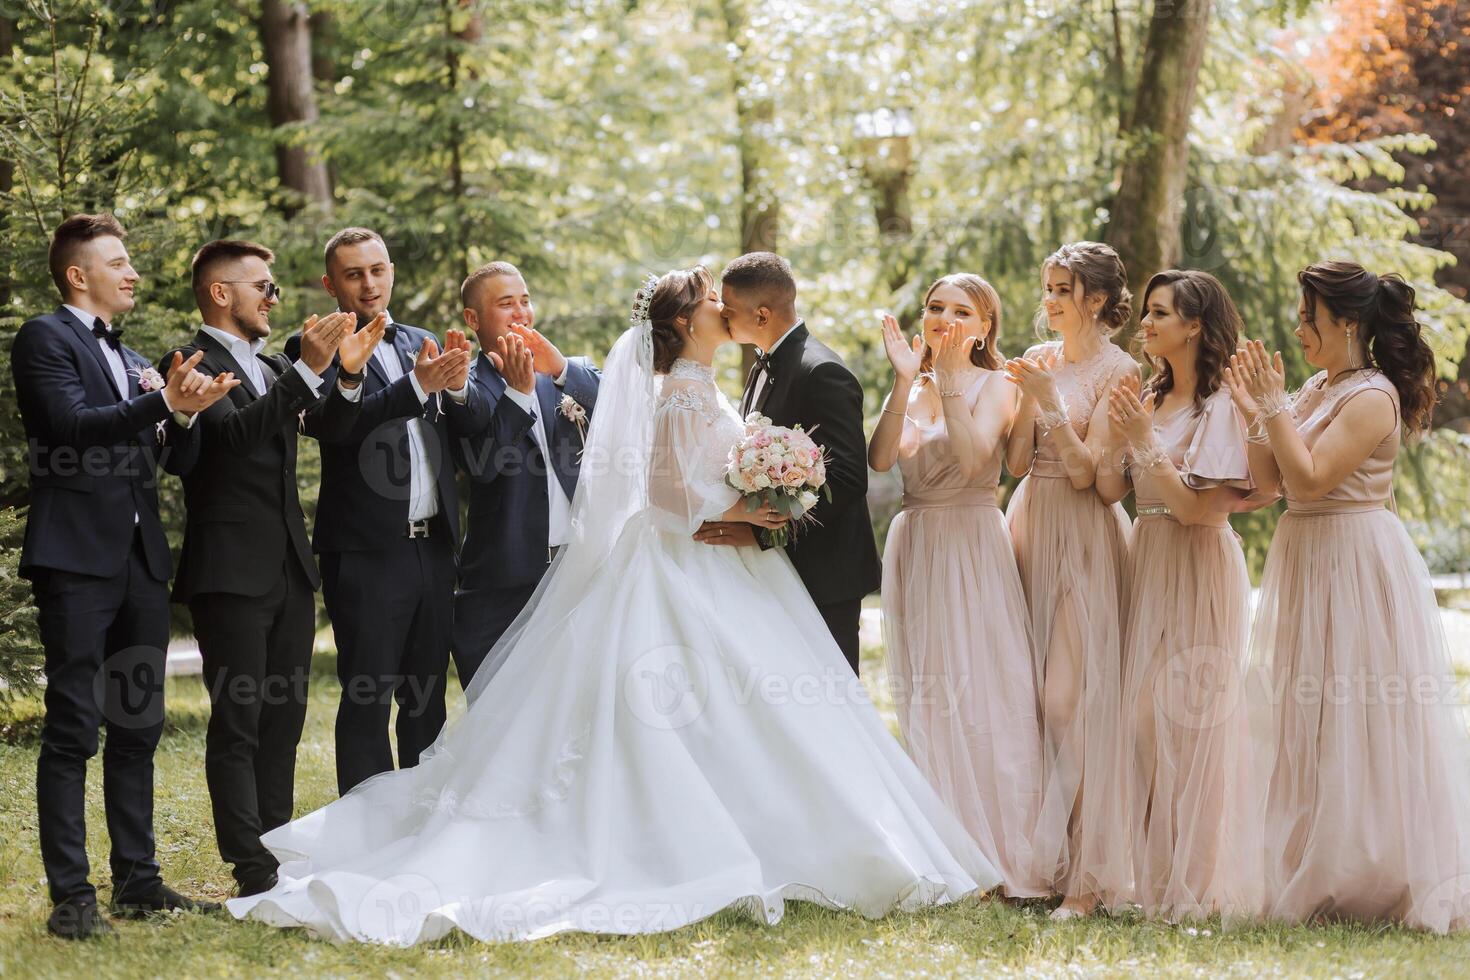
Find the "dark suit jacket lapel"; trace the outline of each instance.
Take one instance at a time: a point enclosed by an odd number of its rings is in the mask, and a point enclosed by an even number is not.
[[[556,432],[556,420],[559,409],[559,390],[550,377],[537,374],[535,388],[542,429],[548,448],[552,445]]]
[[[473,380],[483,385],[492,407],[496,404],[503,395],[506,388],[506,381],[495,369],[488,357],[482,352],[479,356],[473,370]]]
[[[378,351],[374,351],[368,359],[367,366],[367,371],[376,377],[383,388],[387,388],[390,383],[385,370],[380,362]],[[400,328],[395,334],[394,349],[398,350],[398,338],[404,334]]]
[[[196,333],[193,341],[196,347],[206,350],[206,358],[220,365],[223,370],[231,372],[242,381],[239,389],[249,396],[248,402],[263,396],[263,392],[257,391],[251,376],[235,358],[229,349],[207,332],[201,330]]]
[[[131,399],[138,397],[142,394],[140,380],[142,371],[150,367],[140,356],[134,357],[134,352],[123,346],[120,352],[123,361],[128,390],[127,398]]]
[[[785,386],[800,361],[802,351],[808,332],[803,320],[799,320],[788,335],[781,342],[773,354],[765,385],[755,403],[754,410],[765,414],[765,409],[778,384]]]
[[[575,424],[561,417],[560,403],[564,393],[549,376],[538,375],[536,388],[547,448],[552,458],[544,461],[551,468],[570,499],[574,494],[576,476],[563,465],[568,461],[560,450],[559,435],[575,440]]]
[[[57,315],[68,324],[97,362],[105,379],[120,401],[128,396],[123,392],[118,390],[111,366],[102,351],[99,342],[89,326],[82,324],[74,314],[63,306],[57,309]]]

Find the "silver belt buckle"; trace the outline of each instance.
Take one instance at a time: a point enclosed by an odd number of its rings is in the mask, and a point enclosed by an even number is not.
[[[423,537],[424,538],[429,537],[429,523],[428,519],[423,519],[419,520],[409,520],[407,527],[407,538],[412,539]]]

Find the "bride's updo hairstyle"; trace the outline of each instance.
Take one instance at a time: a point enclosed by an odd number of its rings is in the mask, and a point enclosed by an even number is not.
[[[657,281],[649,306],[648,315],[652,326],[653,368],[656,373],[666,374],[683,351],[688,332],[688,319],[713,287],[713,275],[703,265],[687,269],[668,272]]]
[[[1356,323],[1367,358],[1367,368],[1377,368],[1394,386],[1398,393],[1403,424],[1411,433],[1428,429],[1436,399],[1434,354],[1423,338],[1421,325],[1416,318],[1416,292],[1399,274],[1376,275],[1355,262],[1328,261],[1312,264],[1297,274],[1307,310],[1306,325],[1321,337],[1315,315],[1323,305],[1336,319]]]
[[[1132,318],[1132,295],[1127,285],[1127,275],[1122,259],[1113,247],[1102,242],[1080,241],[1063,245],[1042,263],[1042,283],[1044,292],[1047,271],[1054,266],[1070,272],[1072,284],[1071,298],[1085,324],[1091,315],[1083,301],[1095,295],[1103,295],[1104,301],[1097,314],[1097,325],[1102,334],[1112,337]],[[1047,320],[1043,307],[1038,309],[1037,321],[1039,335],[1045,335]]]

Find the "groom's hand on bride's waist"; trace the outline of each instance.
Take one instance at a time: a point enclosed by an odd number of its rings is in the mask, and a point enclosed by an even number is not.
[[[694,534],[694,541],[710,544],[743,547],[754,547],[758,545],[755,535],[755,528],[748,522],[705,522]]]

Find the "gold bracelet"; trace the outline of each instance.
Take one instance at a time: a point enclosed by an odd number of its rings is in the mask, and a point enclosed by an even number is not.
[[[886,414],[890,414],[907,419],[909,417],[904,413],[898,412],[885,407],[881,411]]]

